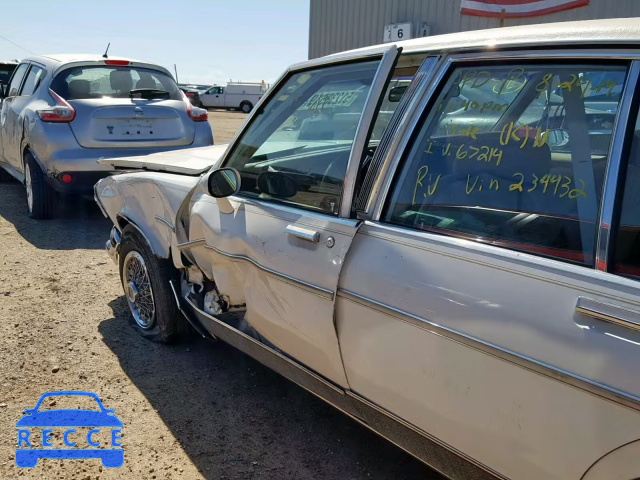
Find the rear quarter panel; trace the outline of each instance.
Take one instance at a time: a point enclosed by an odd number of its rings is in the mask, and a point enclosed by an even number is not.
[[[339,294],[336,304],[336,325],[350,389],[509,478],[531,480],[580,479],[595,461],[617,448],[640,438],[640,412],[486,352],[457,337],[447,337],[445,329],[498,345],[516,346],[510,350],[557,365],[565,366],[564,370],[635,391],[633,348],[610,343],[609,350],[593,348],[595,331],[580,329],[571,318],[577,294],[567,286],[534,280],[531,266],[523,275],[515,275],[512,262],[500,262],[495,255],[481,265],[467,260],[487,258],[489,247],[472,252],[464,245],[432,238],[428,252],[396,237],[394,242],[387,241],[379,227],[366,225],[356,235],[340,277],[339,291],[350,291],[431,322],[417,322]],[[614,352],[629,362],[627,369],[610,359]],[[564,328],[582,337],[582,343],[558,332]],[[553,310],[568,303],[567,314]]]

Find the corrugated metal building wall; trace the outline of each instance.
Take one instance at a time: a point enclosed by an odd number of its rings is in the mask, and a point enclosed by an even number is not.
[[[382,43],[384,27],[389,24],[408,22],[412,22],[412,31],[414,38],[422,22],[426,22],[430,27],[430,35],[497,27],[500,19],[468,16],[460,15],[460,0],[310,0],[309,59],[345,50]],[[589,6],[540,17],[513,19],[505,19],[504,25],[508,26],[563,21],[607,18],[640,17],[640,0],[591,0]]]

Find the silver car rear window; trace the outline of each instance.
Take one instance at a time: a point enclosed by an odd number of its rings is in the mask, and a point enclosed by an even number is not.
[[[100,98],[104,97],[121,98],[129,98],[131,91],[141,89],[150,89],[167,92],[170,99],[175,100],[182,99],[179,89],[171,77],[157,70],[142,68],[100,65],[98,66],[80,66],[64,70],[57,75],[52,82],[51,87],[56,93],[67,100]]]

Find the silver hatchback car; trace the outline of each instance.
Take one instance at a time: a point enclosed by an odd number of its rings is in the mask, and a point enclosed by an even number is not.
[[[93,195],[92,187],[100,179],[112,173],[111,167],[98,164],[97,160],[104,157],[139,156],[164,150],[211,145],[213,138],[205,110],[192,106],[180,90],[169,72],[163,67],[139,61],[93,55],[55,55],[35,57],[24,60],[17,66],[8,85],[0,90],[0,174],[7,173],[25,184],[29,216],[40,219],[53,217],[56,193],[67,194]]]

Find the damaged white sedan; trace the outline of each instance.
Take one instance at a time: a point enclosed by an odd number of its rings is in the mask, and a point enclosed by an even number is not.
[[[521,27],[417,39],[318,59],[291,67],[256,107],[231,144],[137,157],[101,160],[122,173],[100,181],[95,187],[96,201],[115,224],[106,248],[118,265],[134,328],[144,336],[159,342],[175,341],[191,324],[202,336],[226,341],[315,394],[451,478],[631,480],[640,474],[640,217],[637,213],[640,137],[638,128],[640,23],[633,19]]]

